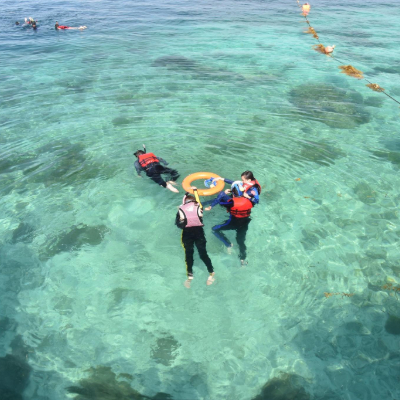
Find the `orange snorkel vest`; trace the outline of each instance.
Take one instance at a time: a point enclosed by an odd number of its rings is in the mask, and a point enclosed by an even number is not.
[[[146,168],[149,164],[156,162],[159,162],[159,159],[152,153],[146,153],[138,156],[138,161],[140,165],[142,168]]]

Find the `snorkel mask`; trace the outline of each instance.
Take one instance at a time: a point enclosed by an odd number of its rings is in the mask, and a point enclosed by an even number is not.
[[[231,186],[231,190],[233,194],[234,192],[234,188],[237,195],[238,197],[243,196],[244,192],[244,188],[242,182],[240,181],[234,181]]]
[[[217,182],[215,178],[210,178],[204,181],[204,183],[205,187],[210,188],[212,188],[216,186]]]
[[[145,144],[141,145],[143,146],[143,150],[138,150],[134,153],[132,154],[135,155],[137,157],[138,157],[137,154],[139,151],[144,151],[142,152],[146,153],[146,148]]]

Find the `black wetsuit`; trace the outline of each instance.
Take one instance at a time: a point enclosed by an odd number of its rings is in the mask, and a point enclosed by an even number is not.
[[[207,253],[206,246],[206,240],[204,231],[202,226],[190,227],[186,228],[186,224],[187,222],[186,218],[181,222],[180,217],[179,210],[176,216],[176,225],[182,229],[181,243],[185,251],[185,258],[187,273],[188,276],[193,276],[194,250],[194,246],[195,244],[201,259],[204,263],[206,265],[207,269],[210,274],[214,272],[211,260]]]
[[[247,231],[251,220],[250,216],[243,218],[238,218],[231,214],[230,213],[229,219],[222,224],[216,225],[212,228],[213,233],[217,238],[223,242],[226,247],[231,247],[232,244],[222,231],[227,230],[236,230],[236,240],[238,244],[239,248],[239,256],[240,260],[245,260],[247,255],[247,248],[245,242]],[[217,198],[212,202],[211,206],[218,204],[224,207],[230,212],[233,205],[232,197],[221,192]]]

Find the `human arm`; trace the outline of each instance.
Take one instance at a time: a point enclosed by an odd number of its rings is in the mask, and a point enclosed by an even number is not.
[[[137,159],[134,164],[134,166],[136,170],[138,177],[141,177],[141,173],[143,170],[143,169],[140,165]]]
[[[161,157],[157,157],[160,163],[165,164],[163,165],[168,165],[168,162],[162,158]]]
[[[231,184],[235,181],[232,180],[220,177],[215,178],[215,181],[219,181],[222,180],[226,183]]]
[[[178,228],[183,229],[185,228],[187,224],[187,220],[184,214],[181,210],[178,210],[177,214],[176,215],[175,223]]]
[[[233,206],[233,203],[231,197],[223,192],[221,192],[212,202],[210,206],[205,209],[206,211],[210,211],[214,206],[218,204],[225,207],[229,208]]]
[[[259,195],[258,190],[254,187],[253,187],[243,194],[243,196],[251,201],[253,205],[255,205],[259,203]]]

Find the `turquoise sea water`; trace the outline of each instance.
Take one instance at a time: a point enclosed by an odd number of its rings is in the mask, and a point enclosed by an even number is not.
[[[0,42],[1,50],[0,81],[0,392],[8,399],[172,399],[176,400],[225,399],[400,399],[400,313],[397,289],[400,285],[399,240],[400,165],[399,104],[365,86],[366,82],[341,74],[336,61],[311,50],[316,41],[302,31],[307,27],[295,1],[275,2],[249,1],[58,1],[16,2],[2,1]],[[230,179],[239,179],[242,171],[251,169],[263,187],[260,204],[254,209],[247,239],[249,266],[240,269],[236,246],[230,256],[211,232],[212,226],[226,219],[226,213],[217,207],[204,217],[208,250],[216,271],[216,284],[206,287],[207,270],[196,254],[192,289],[186,290],[184,256],[174,218],[182,196],[165,191],[146,178],[136,179],[133,152],[144,144],[181,173],[181,178],[196,171],[212,171]],[[336,44],[335,57],[363,71],[368,80],[383,87],[392,97],[400,99],[399,7],[396,1],[322,1],[313,1],[309,19],[324,45]],[[31,15],[40,22],[37,32],[13,25]],[[71,26],[88,25],[85,31],[55,32],[54,21]]]

